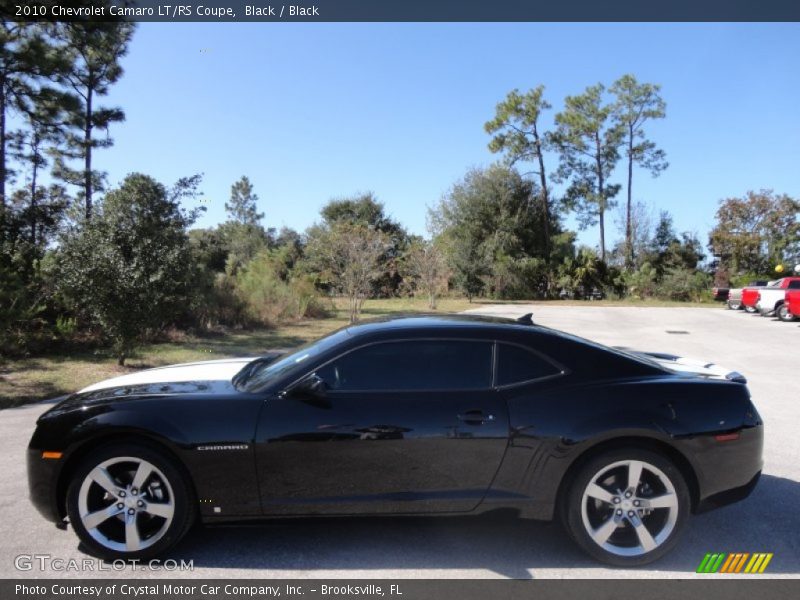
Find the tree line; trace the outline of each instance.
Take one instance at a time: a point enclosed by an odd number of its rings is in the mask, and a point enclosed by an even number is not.
[[[367,297],[424,296],[433,310],[440,294],[516,299],[586,297],[597,294],[694,300],[704,298],[712,282],[767,274],[776,264],[799,257],[798,201],[767,190],[721,201],[707,249],[694,233],[675,231],[671,215],[633,198],[634,176],[640,172],[655,176],[667,168],[666,154],[647,134],[647,124],[667,116],[659,86],[625,75],[607,87],[599,83],[564,99],[549,128],[543,114],[553,109],[542,86],[507,94],[485,125],[490,150],[501,158],[495,165],[468,170],[429,210],[429,239],[408,233],[371,191],[327,201],[315,223],[305,231],[270,228],[252,181],[245,175],[232,184],[223,222],[207,229],[193,227],[202,209],[183,208],[200,195],[202,176],[190,174],[169,185],[140,173],[129,174],[115,189],[107,189],[105,173],[97,168],[98,152],[114,143],[108,131],[125,118],[123,108],[103,106],[102,99],[123,74],[120,64],[134,31],[128,23],[35,24],[6,22],[0,34],[0,355],[16,355],[56,348],[111,347],[121,365],[142,341],[165,335],[170,328],[206,330],[211,328],[270,326],[293,319],[323,316],[332,309],[330,296],[346,297],[350,319],[356,320]],[[577,245],[577,234],[563,224],[573,214],[581,228],[599,224],[598,248]],[[615,217],[623,238],[610,244],[606,234],[609,217]],[[619,165],[624,166],[625,203],[614,209],[624,185],[615,180]]]

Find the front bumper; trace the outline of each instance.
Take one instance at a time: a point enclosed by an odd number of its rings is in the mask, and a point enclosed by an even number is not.
[[[48,520],[58,524],[63,521],[63,516],[57,501],[57,485],[62,459],[43,459],[41,450],[28,447],[26,459],[30,500],[39,512]]]

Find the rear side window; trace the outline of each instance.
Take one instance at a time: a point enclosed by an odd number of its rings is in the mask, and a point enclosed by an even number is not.
[[[800,280],[794,280],[789,282],[787,290],[788,289],[800,289]]]
[[[390,342],[376,344],[357,349],[334,360],[317,371],[330,390],[351,391],[469,390],[491,388],[492,354],[492,343],[479,341],[420,340],[416,341]]]
[[[501,343],[498,346],[497,369],[497,385],[501,386],[514,384],[560,374],[561,370],[544,358],[523,347]]]

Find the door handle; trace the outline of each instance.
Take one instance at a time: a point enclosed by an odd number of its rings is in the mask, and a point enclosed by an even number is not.
[[[458,414],[458,419],[470,425],[481,425],[495,420],[495,416],[492,414],[486,414],[481,410],[471,410]]]

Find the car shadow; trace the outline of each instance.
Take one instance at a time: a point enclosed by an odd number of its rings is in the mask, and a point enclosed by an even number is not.
[[[536,577],[537,570],[553,568],[595,568],[603,567],[586,556],[569,540],[559,524],[519,520],[509,511],[499,511],[475,517],[331,518],[276,520],[254,526],[198,527],[170,554],[170,558],[192,560],[195,568],[277,571],[347,571],[443,569],[488,569],[503,577],[526,579]],[[767,573],[800,573],[800,545],[796,534],[800,529],[800,482],[765,474],[753,494],[745,501],[691,518],[680,544],[666,557],[644,569],[661,572],[665,578],[693,573],[707,552],[774,552]]]

